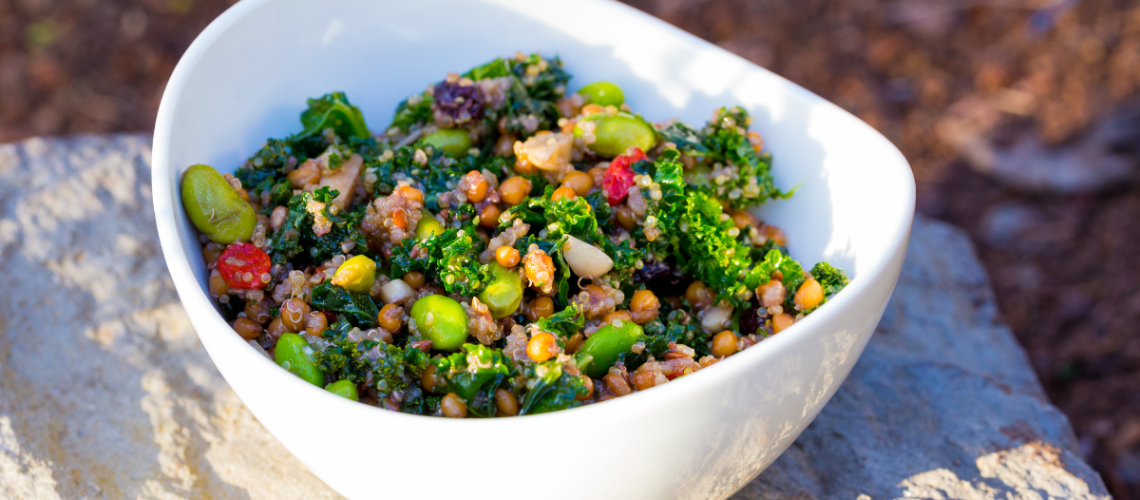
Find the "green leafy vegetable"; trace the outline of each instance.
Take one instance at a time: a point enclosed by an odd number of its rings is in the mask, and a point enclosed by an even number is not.
[[[334,92],[315,99],[308,99],[308,109],[301,114],[301,120],[304,130],[292,138],[294,141],[321,135],[325,129],[330,128],[339,136],[343,138],[353,137],[366,138],[370,135],[362,114],[358,108],[350,104],[344,92]]]
[[[467,402],[469,411],[473,411],[480,416],[490,416],[493,412],[493,405],[487,404],[483,405],[477,404],[476,397],[481,391],[487,397],[482,399],[489,403],[491,394],[512,372],[513,364],[500,350],[481,345],[468,343],[463,345],[460,351],[445,357],[432,360],[436,367],[436,374],[446,382],[446,391],[455,393]]]
[[[490,281],[491,277],[489,267],[479,263],[477,257],[482,250],[482,241],[475,237],[472,228],[463,229],[449,228],[439,235],[434,234],[420,244],[427,251],[430,272],[438,274],[440,283],[448,292],[469,296],[477,295]]]
[[[397,106],[391,127],[397,127],[406,133],[414,125],[420,125],[425,124],[432,120],[432,111],[431,106],[434,100],[431,94],[424,92],[425,93],[415,95],[403,101]]]
[[[585,323],[585,317],[579,305],[574,303],[548,317],[540,319],[537,323],[540,330],[552,333],[566,339],[581,331],[584,327]]]
[[[420,377],[428,361],[427,354],[418,349],[410,348],[406,349],[394,345],[367,340],[357,343],[343,338],[330,343],[325,349],[315,352],[314,356],[319,367],[339,380],[349,380],[358,384],[369,382],[380,394],[388,394],[394,391],[407,389],[412,381]]]
[[[824,294],[824,299],[814,308],[804,311],[804,315],[810,313],[829,300],[849,283],[849,279],[843,270],[835,267],[826,262],[819,262],[810,271],[811,276],[820,283]]]
[[[375,327],[379,309],[367,294],[350,292],[329,283],[323,283],[313,287],[310,303],[315,310],[337,312],[347,315],[352,323],[362,327]]]
[[[555,360],[551,360],[528,367],[526,374],[528,380],[533,380],[534,384],[523,398],[521,402],[519,415],[537,414],[577,407],[582,405],[582,401],[577,401],[576,397],[588,395],[588,391],[581,377],[571,375],[564,372],[562,364]]]

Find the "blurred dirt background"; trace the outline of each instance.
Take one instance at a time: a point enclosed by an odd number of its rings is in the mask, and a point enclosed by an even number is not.
[[[1140,132],[1140,2],[1112,0],[628,0],[633,5],[768,68],[841,105],[885,133],[909,158],[918,184],[919,211],[968,229],[990,271],[1003,314],[1027,349],[1050,398],[1071,418],[1084,452],[1119,500],[1140,500],[1140,250],[1140,187],[1136,185]],[[163,87],[179,56],[207,23],[234,2],[227,0],[0,0],[0,143],[33,136],[151,130]]]

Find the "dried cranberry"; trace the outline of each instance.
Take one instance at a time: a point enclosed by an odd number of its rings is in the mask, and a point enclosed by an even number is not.
[[[632,280],[637,283],[644,283],[646,287],[659,297],[668,297],[682,294],[686,288],[682,284],[684,279],[683,274],[670,259],[666,262],[652,261],[646,261],[641,269],[634,272]]]
[[[475,85],[462,86],[458,83],[449,83],[445,81],[436,85],[433,94],[433,110],[437,116],[445,116],[459,124],[482,117],[483,112],[483,103]]]
[[[634,185],[634,175],[631,166],[635,162],[648,159],[645,154],[640,148],[633,148],[631,153],[617,156],[606,170],[603,176],[603,186],[606,192],[608,203],[612,206],[616,206],[626,199],[628,195],[628,189]]]
[[[758,316],[759,306],[755,304],[751,304],[751,306],[742,312],[739,321],[740,333],[743,335],[747,335],[755,333],[759,330],[763,322],[763,320]]]
[[[262,277],[269,273],[271,262],[270,257],[258,247],[252,244],[238,242],[227,247],[219,257],[217,269],[228,286],[233,289],[260,289],[265,287],[269,280]]]

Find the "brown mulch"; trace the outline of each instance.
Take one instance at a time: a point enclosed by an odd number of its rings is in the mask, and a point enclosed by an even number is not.
[[[1140,499],[1140,335],[1135,334],[1140,324],[1140,188],[1129,184],[1098,194],[1060,195],[1015,193],[998,185],[960,161],[963,150],[944,135],[945,116],[980,101],[1000,110],[981,132],[1015,130],[1036,135],[1044,144],[1064,150],[1120,103],[1134,102],[1140,85],[1140,4],[1120,0],[628,0],[633,5],[764,66],[837,103],[879,129],[899,146],[911,163],[919,186],[919,210],[969,230],[992,277],[1002,312],[1025,347],[1051,399],[1071,418],[1084,451],[1118,499]],[[0,0],[0,142],[36,135],[151,130],[164,83],[182,52],[202,28],[232,2],[221,0]]]

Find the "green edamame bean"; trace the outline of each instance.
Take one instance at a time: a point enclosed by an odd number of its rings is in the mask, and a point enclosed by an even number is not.
[[[305,352],[310,346],[304,338],[294,333],[286,333],[279,338],[275,350],[276,363],[304,380],[320,387],[324,384],[325,373],[316,363],[311,353]]]
[[[427,136],[423,140],[424,144],[443,151],[448,155],[454,158],[461,158],[467,155],[473,144],[472,140],[467,130],[462,128],[453,128],[449,129],[440,129]]]
[[[596,126],[595,133],[595,142],[588,146],[594,152],[605,157],[615,157],[625,153],[629,147],[635,146],[647,152],[656,144],[656,138],[653,128],[641,118],[625,113],[619,113],[614,115],[598,114],[587,116],[585,120],[594,122]],[[575,127],[575,135],[581,135],[581,128]]]
[[[628,352],[643,334],[642,328],[634,322],[617,320],[622,326],[616,326],[612,323],[601,328],[586,340],[579,351],[589,355],[594,358],[585,370],[588,375],[595,378],[603,377],[622,353]]]
[[[376,269],[376,263],[371,259],[363,255],[358,255],[344,262],[337,270],[332,280],[332,283],[341,287],[348,291],[361,293],[370,291],[375,281]]]
[[[578,94],[582,95],[586,98],[586,102],[603,106],[621,106],[624,102],[624,93],[618,86],[612,83],[603,81],[598,81],[585,86],[578,90]]]
[[[325,386],[326,390],[332,393],[354,401],[359,401],[358,390],[356,384],[348,380],[340,380]]]
[[[429,212],[423,209],[421,218],[415,230],[416,236],[418,240],[423,241],[427,239],[431,234],[440,235],[444,232],[444,226]]]
[[[521,277],[519,273],[506,268],[496,262],[492,262],[491,267],[492,280],[478,296],[479,300],[487,305],[492,317],[497,320],[515,313],[521,304],[524,289]]]
[[[467,339],[467,316],[462,306],[456,300],[440,295],[428,295],[417,300],[411,310],[411,316],[415,323],[418,331],[424,338],[433,341],[433,348],[438,350],[453,351],[459,348]]]
[[[183,205],[191,221],[196,228],[215,242],[227,244],[237,241],[249,241],[253,233],[257,220],[257,215],[250,204],[241,198],[237,191],[227,182],[225,178],[210,166],[198,164],[190,167],[183,174],[181,182],[181,190]]]

